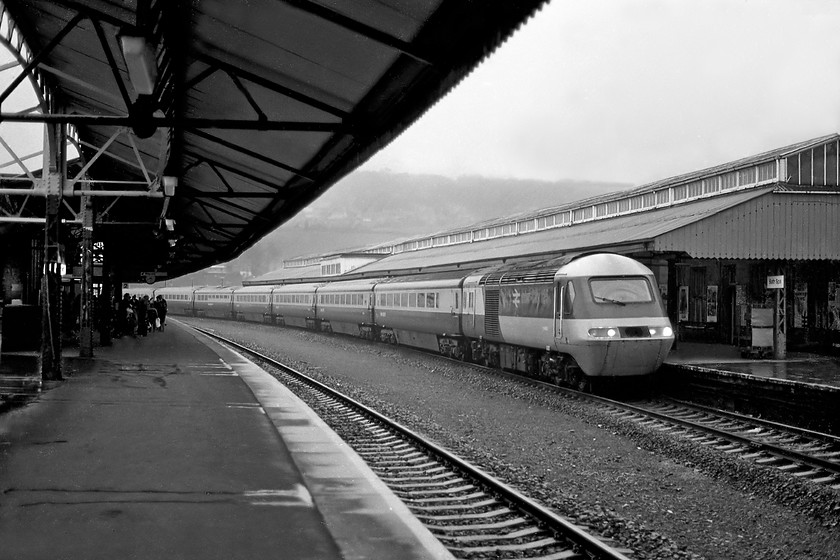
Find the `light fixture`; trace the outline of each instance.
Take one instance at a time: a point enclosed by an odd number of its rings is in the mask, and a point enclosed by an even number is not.
[[[165,226],[167,231],[172,232],[175,230],[175,220],[173,219],[168,218],[164,220]]]
[[[165,196],[170,197],[174,196],[175,189],[178,184],[178,178],[171,176],[162,176],[162,182]]]
[[[140,95],[151,95],[154,91],[158,70],[155,56],[145,37],[133,35],[120,35],[119,39],[131,82],[136,92]]]

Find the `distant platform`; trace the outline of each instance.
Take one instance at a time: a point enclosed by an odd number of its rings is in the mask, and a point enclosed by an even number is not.
[[[840,388],[840,358],[806,353],[790,352],[785,360],[743,358],[737,347],[727,345],[679,342],[677,346],[665,360],[666,364],[696,366],[715,370],[811,385],[819,385]]]

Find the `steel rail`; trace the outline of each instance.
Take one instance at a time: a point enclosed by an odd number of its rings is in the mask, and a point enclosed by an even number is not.
[[[678,425],[684,428],[698,431],[748,447],[752,452],[761,452],[801,464],[808,467],[821,469],[831,474],[840,475],[840,462],[832,461],[806,454],[790,449],[698,423],[689,421],[628,403],[550,383],[515,373],[511,373],[480,365],[467,363],[421,350],[416,350],[420,353],[434,356],[468,366],[490,371],[497,375],[549,390],[629,412],[649,417],[659,421]],[[799,436],[813,438],[829,444],[840,446],[840,439],[832,435],[724,411],[688,403],[680,403],[680,406],[694,408],[709,414],[766,427]]]
[[[840,474],[840,463],[830,461],[766,442],[764,442],[700,423],[679,418],[642,407],[605,399],[610,406],[650,417],[663,422],[677,425],[746,446],[754,451],[760,451],[774,455],[815,468],[819,468],[831,473]],[[706,414],[718,414],[717,410]]]
[[[577,546],[587,551],[590,558],[608,560],[631,560],[630,558],[558,515],[477,467],[470,464],[441,447],[429,441],[413,431],[363,404],[292,368],[245,346],[202,328],[190,325],[194,329],[210,337],[225,343],[313,386],[342,402],[357,409],[363,413],[438,456],[444,461],[479,481],[511,503],[515,507],[530,515]]]

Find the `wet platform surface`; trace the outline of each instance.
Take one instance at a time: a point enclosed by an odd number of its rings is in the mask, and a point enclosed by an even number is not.
[[[22,559],[65,558],[103,559],[190,558],[212,559],[297,558],[305,559],[406,558],[451,558],[442,546],[314,413],[266,372],[239,355],[172,321],[166,332],[115,341],[112,347],[96,349],[95,359],[65,357],[66,380],[53,385],[25,405],[0,413],[0,557]],[[27,377],[21,369],[33,356],[12,359],[4,353],[1,375]]]
[[[665,361],[668,364],[697,366],[714,370],[745,374],[765,378],[812,385],[821,385],[835,388],[840,387],[840,358],[813,354],[789,352],[785,360],[742,358],[738,348],[725,345],[680,342]]]

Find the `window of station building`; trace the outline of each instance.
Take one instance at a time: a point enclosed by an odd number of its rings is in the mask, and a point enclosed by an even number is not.
[[[536,229],[536,221],[532,219],[526,220],[518,222],[518,231],[521,233],[528,232],[532,231]]]
[[[621,212],[626,212],[630,210],[630,201],[627,197],[618,201],[618,207],[619,205],[618,211]]]
[[[720,186],[721,190],[729,189],[733,188],[737,186],[737,180],[738,172],[734,171],[732,172],[726,173],[720,176],[721,184]]]
[[[808,185],[813,184],[812,169],[813,160],[812,159],[812,151],[808,150],[799,154],[799,168],[800,166],[799,184],[804,185]]]
[[[826,169],[825,162],[826,162],[824,145],[811,151],[813,155],[812,159],[813,179],[811,184],[821,186],[826,185]]]
[[[720,176],[715,176],[708,178],[702,180],[703,190],[702,188],[704,194],[708,194],[718,192],[720,188]]]
[[[826,184],[830,186],[837,186],[839,177],[840,167],[838,167],[838,142],[833,142],[826,145],[825,155],[826,159],[825,168],[826,166]],[[775,166],[773,166],[773,176],[775,176]]]
[[[666,204],[670,202],[670,191],[667,189],[663,189],[656,192],[656,204],[658,205],[662,204]]]
[[[673,188],[673,195],[674,201],[678,201],[687,198],[687,191],[688,193],[687,185],[680,185]]]
[[[766,181],[776,179],[776,166],[775,162],[769,162],[759,165],[757,168],[758,182]]]
[[[738,171],[738,186],[753,184],[756,182],[756,167],[750,167]]]
[[[596,217],[602,217],[607,215],[608,211],[608,205],[605,203],[600,204],[596,205],[595,209],[595,213]]]
[[[703,194],[703,185],[702,181],[694,181],[685,185],[687,197],[697,197]]]

